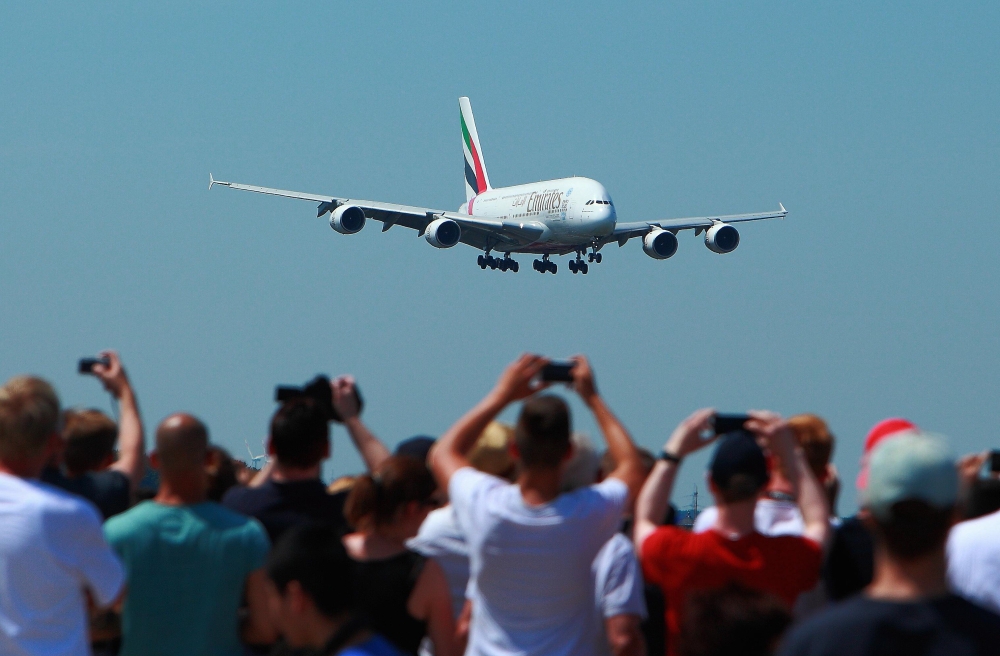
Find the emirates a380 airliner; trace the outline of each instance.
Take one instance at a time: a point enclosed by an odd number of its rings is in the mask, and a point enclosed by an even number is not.
[[[491,187],[469,99],[462,96],[460,103],[465,172],[466,201],[455,212],[262,187],[214,180],[211,175],[209,187],[220,185],[236,189],[318,202],[318,217],[330,213],[330,227],[342,234],[355,234],[363,228],[368,218],[382,222],[383,232],[395,225],[416,229],[435,248],[450,248],[461,242],[484,252],[477,260],[480,267],[517,272],[520,266],[511,253],[529,253],[542,256],[533,264],[535,271],[557,273],[557,266],[549,256],[576,253],[568,265],[571,272],[587,274],[589,262],[602,262],[601,247],[615,241],[622,247],[632,237],[641,238],[644,252],[650,257],[662,260],[673,256],[679,246],[676,235],[680,230],[693,229],[696,236],[704,232],[705,245],[716,254],[730,253],[739,245],[740,237],[733,223],[786,217],[787,212],[781,204],[777,212],[658,220],[618,223],[614,204],[603,185],[593,179],[574,177],[501,188]],[[502,259],[492,253],[503,253]]]

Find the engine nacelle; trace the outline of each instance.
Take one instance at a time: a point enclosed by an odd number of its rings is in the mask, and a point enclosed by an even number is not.
[[[437,248],[449,248],[455,246],[459,241],[461,237],[461,229],[458,223],[453,220],[444,218],[440,218],[431,222],[427,227],[424,236],[428,243]]]
[[[359,232],[364,226],[366,222],[366,218],[363,210],[359,206],[343,205],[336,209],[331,213],[330,224],[332,229],[342,234],[353,234]]]
[[[725,254],[731,252],[736,249],[740,241],[740,237],[736,228],[727,224],[719,223],[714,225],[705,232],[705,245],[712,251],[719,254]]]
[[[678,246],[678,241],[675,235],[671,232],[659,229],[656,229],[646,234],[643,239],[643,250],[649,256],[655,259],[661,260],[670,258],[676,253]]]

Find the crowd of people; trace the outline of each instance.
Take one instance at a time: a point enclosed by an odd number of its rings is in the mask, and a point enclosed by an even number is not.
[[[656,455],[639,448],[598,391],[589,361],[576,356],[569,385],[593,415],[607,449],[600,455],[587,437],[573,431],[569,407],[540,376],[547,359],[525,354],[506,368],[491,391],[439,438],[413,437],[391,450],[364,424],[353,378],[344,375],[329,383],[329,399],[303,394],[281,401],[269,424],[266,466],[256,472],[211,442],[208,426],[192,414],[174,413],[158,424],[149,454],[135,392],[117,354],[109,350],[91,372],[118,402],[117,421],[96,410],[63,409],[52,385],[34,376],[16,376],[0,387],[0,654],[19,656],[275,655],[668,656],[890,654],[1000,654],[1000,458],[986,451],[956,459],[944,438],[899,418],[879,422],[867,436],[857,482],[860,509],[844,519],[837,516],[840,476],[831,461],[835,438],[820,416],[751,412],[733,429],[720,430],[714,409],[698,410],[679,423]],[[690,526],[677,526],[670,501],[677,473],[690,453],[712,448],[706,479],[715,503]],[[324,484],[320,470],[331,455],[331,421],[343,424],[367,471]],[[514,427],[496,420],[513,403],[522,404]]]

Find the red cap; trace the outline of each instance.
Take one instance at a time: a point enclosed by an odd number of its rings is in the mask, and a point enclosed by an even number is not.
[[[861,461],[861,469],[856,481],[856,489],[863,490],[867,487],[868,469],[868,458],[873,449],[886,438],[902,432],[919,430],[915,424],[903,418],[890,418],[878,422],[869,432],[865,440],[864,451]]]

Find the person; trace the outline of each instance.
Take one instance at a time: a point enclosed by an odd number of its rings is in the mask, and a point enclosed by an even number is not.
[[[912,431],[883,440],[870,454],[861,516],[875,540],[875,571],[873,581],[862,594],[835,605],[809,619],[791,630],[780,651],[783,656],[850,654],[862,656],[869,654],[919,654],[926,656],[965,654],[997,654],[1000,648],[1000,617],[950,592],[946,576],[946,539],[957,515],[958,481],[955,463],[943,439]]]
[[[355,533],[344,536],[343,541],[348,553],[357,563],[358,576],[365,584],[358,589],[358,609],[367,615],[373,629],[384,636],[402,652],[416,655],[424,636],[430,637],[436,656],[451,656],[458,653],[451,599],[444,571],[435,561],[407,548],[406,541],[415,536],[431,508],[437,505],[434,495],[437,486],[425,463],[411,456],[390,456],[374,473],[358,477],[344,507],[348,520],[356,529]]]
[[[774,454],[769,454],[770,479],[755,508],[755,531],[765,535],[802,535],[804,527],[803,519],[794,495],[794,490],[785,471],[786,467]],[[839,481],[836,470],[830,463],[834,444],[834,437],[823,419],[813,414],[800,414],[788,418],[787,423],[795,439],[796,444],[801,447],[807,462],[815,477],[823,487],[830,509],[831,518],[835,513],[836,498],[839,488]],[[700,513],[696,519],[692,530],[700,533],[711,529],[717,519],[718,509],[712,506]]]
[[[470,575],[468,546],[464,534],[459,527],[453,506],[449,503],[430,512],[421,524],[416,536],[407,541],[407,547],[433,560],[441,566],[448,582],[454,617],[457,621],[462,614],[466,601],[466,592]],[[484,430],[469,455],[470,462],[476,469],[511,481],[516,464],[510,454],[510,445],[513,440],[513,427],[493,420]],[[429,648],[422,653],[432,654]]]
[[[822,573],[824,588],[830,601],[844,600],[858,593],[871,583],[874,570],[874,542],[861,516],[855,515],[844,520],[834,530]],[[896,417],[883,420],[875,424],[866,436],[856,485],[859,495],[863,495],[868,480],[868,463],[874,449],[886,439],[918,429],[914,423],[906,419]]]
[[[150,461],[160,474],[160,486],[155,498],[114,517],[105,524],[106,538],[125,564],[129,582],[122,615],[122,656],[187,655],[242,655],[241,640],[250,645],[272,643],[275,637],[266,612],[263,564],[270,545],[261,523],[207,500],[208,431],[202,422],[188,414],[174,414],[163,420],[155,433],[156,449]],[[245,595],[248,610],[241,627],[240,610]]]
[[[303,397],[284,402],[275,412],[271,421],[267,450],[273,461],[268,463],[266,476],[259,482],[252,482],[249,486],[232,488],[223,498],[223,505],[232,510],[257,518],[265,527],[272,542],[276,542],[282,533],[295,524],[311,521],[330,521],[344,534],[351,531],[343,512],[348,492],[329,494],[320,476],[323,461],[330,457],[330,430],[327,417],[321,407],[311,398]],[[373,472],[389,455],[388,450],[369,430],[360,419],[360,408],[353,378],[349,376],[341,376],[331,382],[334,405],[369,470]]]
[[[114,351],[104,351],[100,355],[108,360],[108,364],[97,362],[91,372],[117,401],[121,418],[118,424],[99,410],[67,410],[64,415],[62,432],[63,444],[60,455],[53,458],[41,475],[43,481],[89,500],[97,506],[105,519],[128,509],[146,471],[146,461],[143,429],[135,393],[118,354]],[[118,446],[117,458],[115,452],[116,442]]]
[[[296,526],[285,532],[268,557],[266,568],[268,577],[267,596],[270,617],[287,646],[299,652],[323,656],[403,656],[401,652],[383,637],[371,631],[357,609],[357,576],[336,529],[328,523],[304,523]]]
[[[735,583],[729,583],[725,587],[709,590],[701,590],[692,594],[687,605],[679,638],[680,652],[686,656],[769,656],[777,650],[781,636],[792,622],[792,618],[783,601],[771,594]]]
[[[124,586],[124,570],[101,533],[101,518],[96,507],[79,497],[36,480],[50,457],[61,448],[58,429],[59,401],[52,386],[37,377],[20,376],[9,379],[0,389],[0,653],[11,656],[90,655],[86,607],[107,608],[117,603]]]
[[[225,448],[215,445],[209,445],[209,463],[205,470],[209,480],[207,495],[208,500],[219,503],[227,491],[231,488],[239,485],[239,475],[236,461]]]
[[[1000,510],[993,510],[988,514],[957,523],[949,534],[947,545],[948,577],[952,589],[962,596],[1000,614]],[[965,468],[969,473],[964,476],[970,493],[975,493],[980,485],[999,483],[996,472],[990,472],[988,477],[978,476],[990,456],[989,452],[965,457],[960,462],[959,471],[961,476]]]
[[[744,430],[722,435],[709,468],[709,485],[719,511],[715,527],[706,533],[690,533],[674,526],[657,526],[657,519],[663,517],[679,466],[685,457],[710,443],[702,435],[710,429],[713,409],[698,410],[682,422],[668,440],[637,501],[634,540],[646,579],[660,586],[666,599],[667,653],[678,654],[677,639],[682,625],[685,602],[693,591],[715,589],[733,582],[777,595],[790,608],[801,593],[813,588],[818,581],[823,547],[830,530],[827,500],[785,422],[773,412],[752,412]],[[803,536],[764,536],[753,529],[758,495],[768,482],[766,459],[758,440],[789,465],[792,486],[798,490],[798,500],[804,523]]]
[[[599,551],[620,526],[623,512],[642,484],[643,473],[640,456],[629,435],[599,395],[589,363],[582,355],[573,358],[572,387],[593,413],[618,466],[604,482],[560,495],[562,471],[571,454],[571,420],[567,404],[557,396],[536,394],[548,385],[538,379],[548,359],[527,353],[506,368],[492,391],[443,435],[428,456],[441,488],[446,488],[469,549],[470,558],[472,614],[467,652],[469,656],[593,654],[595,649],[594,628],[594,592],[591,568]],[[472,468],[467,455],[486,426],[509,404],[525,398],[516,426],[512,452],[520,466],[515,484]]]

